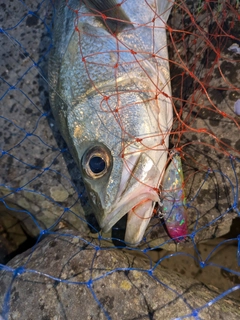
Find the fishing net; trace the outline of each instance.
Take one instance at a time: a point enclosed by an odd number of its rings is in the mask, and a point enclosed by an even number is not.
[[[239,303],[240,275],[240,239],[238,202],[239,198],[240,146],[239,126],[240,104],[240,1],[176,1],[166,26],[172,95],[171,100],[174,114],[173,125],[170,134],[169,159],[173,150],[181,159],[184,177],[183,185],[185,192],[184,209],[187,213],[187,235],[179,239],[172,239],[166,229],[162,214],[156,209],[142,241],[135,247],[128,247],[124,241],[126,221],[122,218],[107,235],[102,233],[91,209],[81,175],[59,132],[52,115],[48,99],[47,61],[52,45],[52,30],[55,17],[54,1],[13,1],[1,4],[0,117],[0,264],[0,319],[77,319],[106,319],[182,319],[186,318],[207,319],[215,305],[223,306],[214,311],[217,318],[239,319],[239,315],[233,307]],[[157,19],[162,19],[156,13],[153,20],[146,26],[154,31]],[[15,255],[31,247],[27,253],[6,264]],[[139,64],[138,51],[133,51],[133,62]],[[148,1],[139,1],[139,5],[149,6]],[[90,57],[82,57],[86,64],[91,62]],[[81,18],[81,14],[75,12],[75,18]],[[74,12],[67,0],[65,5]],[[127,133],[122,125],[123,137]],[[139,23],[136,28],[145,27]],[[202,287],[198,281],[205,282]]]

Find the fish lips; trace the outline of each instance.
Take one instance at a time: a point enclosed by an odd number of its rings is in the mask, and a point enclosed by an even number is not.
[[[159,197],[156,191],[152,189],[146,187],[141,190],[137,189],[135,193],[131,195],[133,199],[128,199],[121,203],[121,200],[118,204],[117,208],[109,213],[110,214],[105,214],[105,219],[101,221],[101,225],[100,226],[104,232],[108,232],[124,215],[128,214],[126,229],[125,234],[125,239],[126,244],[133,246],[138,244],[142,239],[144,235],[146,229],[152,216],[153,211],[155,202],[159,201]]]

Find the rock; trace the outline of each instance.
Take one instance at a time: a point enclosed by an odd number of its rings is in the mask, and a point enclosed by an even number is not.
[[[220,319],[240,319],[240,303],[223,297],[217,300],[219,293],[216,288],[207,286],[195,280],[189,279],[171,272],[157,264],[152,264],[147,254],[139,256],[136,250],[119,250],[113,247],[109,249],[109,243],[86,237],[70,230],[61,229],[55,234],[47,236],[32,249],[14,258],[6,267],[6,271],[0,271],[0,285],[2,289],[0,295],[0,305],[3,305],[4,293],[10,288],[10,301],[5,302],[5,307],[9,305],[9,320],[16,319],[34,320],[51,319],[110,319],[114,320],[141,319],[175,319],[188,315],[192,318],[198,316],[203,320]],[[7,308],[3,308],[0,312],[5,320]]]

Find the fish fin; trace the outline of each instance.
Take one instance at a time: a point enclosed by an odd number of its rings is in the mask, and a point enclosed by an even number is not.
[[[87,8],[92,12],[96,14],[100,13],[102,16],[96,17],[99,19],[103,22],[109,32],[114,34],[118,33],[124,29],[125,28],[132,28],[133,26],[129,18],[125,12],[117,2],[116,0],[84,0],[84,2]],[[106,17],[108,18],[103,18],[103,15]]]
[[[157,11],[162,20],[166,23],[170,15],[172,7],[173,7],[175,0],[158,0],[157,3]]]

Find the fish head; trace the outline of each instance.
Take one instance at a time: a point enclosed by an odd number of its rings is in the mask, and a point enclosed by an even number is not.
[[[107,112],[103,105],[102,96],[96,94],[86,99],[72,109],[68,117],[69,136],[74,149],[75,159],[81,171],[83,179],[94,214],[103,232],[108,232],[124,215],[128,214],[125,236],[125,242],[130,245],[137,245],[141,240],[152,216],[155,203],[159,200],[158,189],[165,167],[167,156],[168,135],[165,136],[165,144],[161,142],[162,136],[159,132],[151,131],[151,127],[156,127],[158,122],[158,116],[154,119],[149,116],[148,111],[153,109],[152,105],[146,106],[145,102],[140,103],[139,96],[135,98],[139,103],[134,106],[134,110],[120,110],[117,117],[113,112]],[[116,103],[112,97],[108,103],[108,107]],[[126,97],[127,93],[123,93],[122,100]]]
[[[89,198],[97,220],[104,233],[108,232],[124,215],[128,214],[127,226],[125,236],[125,241],[131,245],[139,243],[142,239],[147,226],[152,216],[155,203],[159,200],[158,191],[156,187],[161,174],[159,170],[147,153],[141,153],[124,158],[119,155],[115,157],[106,145],[95,142],[87,149],[83,155],[80,167],[82,172],[82,176],[88,193]]]

